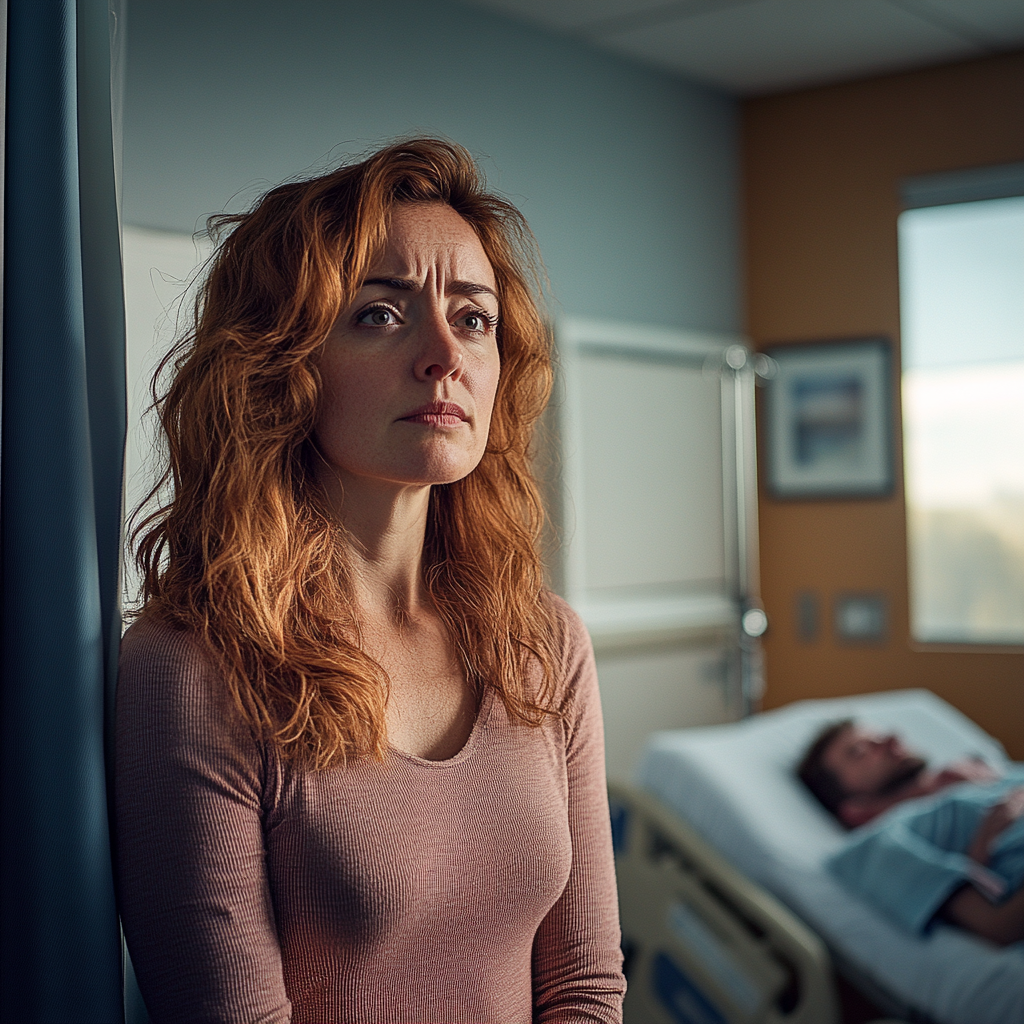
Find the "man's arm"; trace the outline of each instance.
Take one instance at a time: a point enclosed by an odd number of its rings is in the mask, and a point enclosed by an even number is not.
[[[1003,904],[993,905],[970,885],[965,885],[956,891],[945,903],[939,911],[939,916],[949,922],[1001,946],[1024,940],[1024,888],[1020,889]]]
[[[939,917],[999,945],[1007,945],[1024,939],[1024,888],[1019,890],[1005,902],[995,906],[971,885],[965,885],[952,894],[939,911]],[[1010,791],[1001,801],[989,808],[978,829],[968,850],[968,856],[983,866],[987,866],[992,845],[1001,833],[1024,812],[1024,786]]]
[[[1000,801],[990,807],[983,819],[967,851],[968,856],[983,866],[988,865],[992,845],[1003,831],[1024,813],[1024,786],[1012,790]]]
[[[956,815],[946,813],[942,803],[896,813],[898,817],[851,838],[847,846],[828,861],[828,869],[845,884],[885,914],[913,932],[924,933],[931,922],[946,907],[954,908],[944,918],[994,942],[1001,936],[1013,934],[1013,911],[1005,909],[1009,904],[996,905],[1007,893],[1007,880],[988,867],[989,851],[1001,832],[1020,810],[1017,804],[1020,790],[1015,790],[985,812],[975,830],[969,854],[964,848],[967,838],[956,830]]]
[[[985,784],[997,781],[1002,776],[980,758],[974,757],[955,761],[939,771],[934,780],[938,788],[965,781],[980,784]]]

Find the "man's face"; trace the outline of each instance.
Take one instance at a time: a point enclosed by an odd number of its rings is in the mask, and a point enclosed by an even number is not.
[[[916,776],[924,769],[926,763],[920,756],[907,750],[899,737],[894,734],[884,734],[853,724],[842,730],[829,745],[823,756],[823,764],[835,774],[848,796],[879,796],[888,794]]]

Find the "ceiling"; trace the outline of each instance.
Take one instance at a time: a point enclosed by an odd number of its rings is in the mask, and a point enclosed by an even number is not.
[[[474,4],[531,22],[736,95],[757,95],[905,70],[1024,48],[1024,0],[657,0],[469,0]]]

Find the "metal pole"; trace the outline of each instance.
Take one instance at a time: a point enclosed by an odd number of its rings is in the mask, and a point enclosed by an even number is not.
[[[754,412],[755,363],[749,350],[744,345],[732,345],[725,352],[723,373],[731,376],[733,419],[732,425],[736,546],[736,595],[739,611],[739,682],[741,713],[746,717],[757,710],[764,690],[763,654],[760,639],[769,625],[760,598],[759,558],[756,495],[756,442]]]

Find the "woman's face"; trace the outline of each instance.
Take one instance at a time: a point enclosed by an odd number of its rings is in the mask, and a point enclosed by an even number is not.
[[[391,215],[386,250],[371,267],[353,303],[341,313],[327,337],[320,364],[323,388],[316,433],[320,451],[343,485],[376,481],[405,486],[449,483],[465,477],[477,466],[484,452],[499,375],[499,358],[496,337],[498,302],[494,272],[474,229],[447,205],[432,203],[396,205]]]

